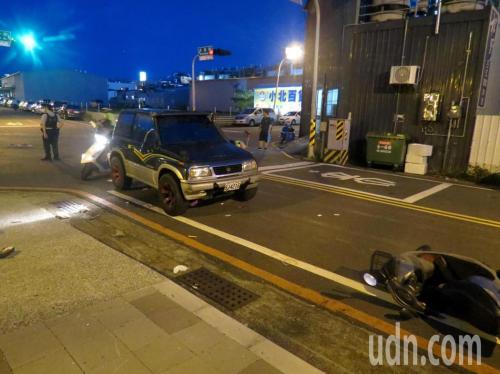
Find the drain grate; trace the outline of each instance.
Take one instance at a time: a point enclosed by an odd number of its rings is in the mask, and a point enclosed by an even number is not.
[[[224,279],[204,268],[201,268],[179,276],[175,278],[176,281],[196,290],[196,291],[226,308],[230,310],[235,310],[243,306],[256,299],[258,296],[253,293],[242,288]]]
[[[77,202],[68,200],[69,201],[61,201],[53,203],[57,208],[56,216],[60,218],[69,218],[74,215],[81,213],[89,212],[89,208]]]

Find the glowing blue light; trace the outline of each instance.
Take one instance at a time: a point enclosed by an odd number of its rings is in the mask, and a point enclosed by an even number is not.
[[[29,34],[30,35],[25,35],[20,38],[20,41],[24,47],[26,51],[30,52],[34,50],[32,49],[35,49],[37,45],[37,43],[33,35]]]

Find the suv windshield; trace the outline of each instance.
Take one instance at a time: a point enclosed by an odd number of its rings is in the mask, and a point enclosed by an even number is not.
[[[284,115],[286,116],[295,116],[296,114],[296,112],[289,112]]]
[[[245,110],[240,113],[242,114],[252,114],[254,111],[254,109],[245,109]]]
[[[162,145],[175,145],[189,143],[218,143],[225,142],[225,140],[214,125],[209,119],[198,116],[188,116],[170,117],[166,116],[164,117],[158,117],[158,123],[159,133]]]

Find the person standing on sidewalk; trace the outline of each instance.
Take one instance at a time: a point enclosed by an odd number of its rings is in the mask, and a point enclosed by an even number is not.
[[[273,122],[269,115],[269,111],[264,109],[263,114],[263,118],[260,125],[259,144],[259,149],[263,149],[266,150],[268,145],[269,137],[272,126],[272,122]]]
[[[45,112],[41,118],[41,127],[43,143],[45,155],[45,157],[41,159],[44,161],[60,160],[59,156],[58,143],[60,130],[63,125],[63,123],[57,114],[53,110],[52,106],[46,104],[45,108]]]

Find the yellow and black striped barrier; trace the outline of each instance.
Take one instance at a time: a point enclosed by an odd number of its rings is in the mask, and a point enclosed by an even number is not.
[[[348,162],[348,150],[329,150],[331,149],[325,151],[323,158],[323,162],[328,163],[344,165]],[[342,141],[346,134],[345,131],[345,120],[337,120],[335,128],[335,138],[338,142]]]
[[[309,147],[314,147],[315,143],[316,131],[316,125],[314,120],[311,120],[310,124],[309,143]]]
[[[348,160],[348,151],[346,150],[327,150],[325,153],[323,158],[323,162],[328,163],[344,165],[346,165],[346,164]]]

